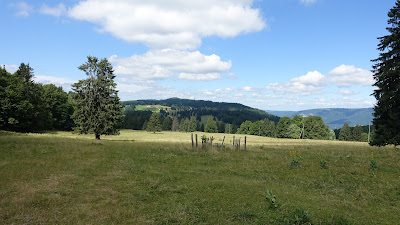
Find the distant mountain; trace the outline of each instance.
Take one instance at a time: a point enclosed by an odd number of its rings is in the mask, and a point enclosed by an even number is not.
[[[310,115],[321,116],[325,123],[325,124],[329,125],[330,129],[334,129],[341,128],[344,123],[348,123],[350,126],[354,126],[358,124],[361,125],[366,125],[371,124],[373,117],[372,112],[373,114],[373,108],[346,109],[342,108],[327,108],[325,109],[316,109],[297,111],[278,111],[264,110],[267,112],[274,115],[281,117],[285,116],[292,117],[295,115],[310,116]]]
[[[215,117],[220,121],[226,123],[239,125],[244,121],[248,120],[253,122],[259,120],[268,119],[275,122],[278,122],[280,118],[278,116],[272,115],[264,111],[246,106],[241,104],[235,103],[216,102],[200,100],[194,100],[175,98],[171,98],[163,100],[147,100],[123,101],[123,107],[132,106],[147,106],[140,108],[144,109],[149,108],[149,110],[156,105],[161,107],[164,106],[164,111],[171,116],[177,116],[180,118],[190,118],[190,116],[197,116],[199,121],[201,116],[211,115]]]

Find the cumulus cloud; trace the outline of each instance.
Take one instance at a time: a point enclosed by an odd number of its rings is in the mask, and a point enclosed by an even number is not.
[[[265,28],[266,24],[262,18],[259,9],[252,8],[252,0],[220,0],[216,1],[212,0],[194,1],[170,0],[145,1],[137,0],[115,0],[111,2],[107,0],[88,0],[81,1],[69,10],[69,16],[76,19],[90,22],[98,25],[101,31],[110,33],[114,36],[129,42],[137,42],[146,44],[149,48],[156,49],[172,48],[175,49],[195,49],[201,45],[201,40],[203,37],[214,36],[225,38],[233,37],[245,33],[259,31]]]
[[[10,6],[16,9],[18,11],[14,14],[17,16],[21,16],[26,17],[30,15],[33,11],[34,10],[33,6],[32,6],[27,3],[23,1],[19,1],[21,2],[13,3]]]
[[[59,17],[63,15],[67,12],[67,8],[66,7],[64,4],[61,3],[56,6],[52,7],[51,7],[45,4],[43,5],[42,6],[39,11],[41,14],[50,15],[50,16]]]
[[[18,70],[19,66],[12,64],[6,65],[8,64],[0,64],[1,68],[2,67],[4,66],[7,72],[12,73],[16,72]]]
[[[289,93],[302,95],[306,95],[317,94],[321,92],[324,75],[323,75],[317,71],[313,71],[315,72],[310,72],[305,75],[291,79],[290,82],[286,83],[274,83],[267,86],[267,89],[269,89],[273,91],[278,94],[289,94]]]
[[[374,82],[373,75],[370,71],[363,69],[358,68],[354,66],[342,65],[330,71],[326,76],[317,71],[310,72],[305,75],[293,78],[289,82],[285,83],[277,83],[269,84],[266,88],[271,90],[279,94],[297,94],[304,95],[319,94],[322,90],[324,86],[330,85],[334,85],[338,87],[347,87],[359,85],[362,86],[371,86]],[[341,94],[345,94],[343,91]]]
[[[367,70],[358,68],[354,66],[344,65],[342,65],[334,69],[326,75],[326,81],[329,82],[335,83],[338,87],[349,87],[355,85],[369,86],[373,84],[374,84],[373,73]]]
[[[219,56],[215,55],[204,55],[198,51],[193,52],[169,49],[165,49],[161,50],[151,50],[142,55],[136,55],[126,58],[122,58],[115,55],[111,56],[109,59],[114,65],[115,73],[124,76],[125,81],[138,82],[143,82],[164,79],[176,76],[180,79],[191,80],[211,80],[220,79],[221,77],[220,73],[230,72],[229,71],[232,65],[230,61],[225,62],[221,60]]]

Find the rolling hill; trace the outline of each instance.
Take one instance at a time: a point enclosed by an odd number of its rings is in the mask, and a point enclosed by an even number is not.
[[[243,121],[249,120],[253,122],[259,120],[268,119],[275,122],[278,122],[280,118],[278,116],[272,115],[264,111],[236,103],[231,103],[207,101],[201,100],[194,100],[175,98],[171,98],[163,100],[147,100],[123,101],[123,107],[131,106],[136,109],[140,108],[145,110],[147,105],[149,109],[158,106],[169,115],[176,116],[180,118],[187,118],[193,115],[199,117],[207,115],[211,115],[215,117],[220,121],[226,123],[240,125]]]
[[[281,117],[285,116],[292,117],[295,115],[309,116],[312,115],[317,116],[321,116],[325,123],[329,125],[330,129],[334,129],[341,128],[344,123],[348,123],[350,126],[354,126],[358,124],[361,125],[366,125],[371,124],[373,117],[372,112],[373,114],[373,109],[371,108],[348,109],[342,108],[326,108],[324,109],[314,109],[298,111],[278,111],[264,110],[267,112],[274,115]]]

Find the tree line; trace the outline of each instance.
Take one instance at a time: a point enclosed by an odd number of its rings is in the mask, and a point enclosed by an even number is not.
[[[74,111],[72,96],[53,84],[48,84],[44,85],[33,81],[34,71],[28,64],[21,63],[17,71],[12,74],[6,71],[5,67],[0,67],[0,129],[21,132],[36,132],[46,130],[71,130],[74,125],[74,121],[71,117]]]
[[[79,133],[88,133],[95,134],[95,139],[100,139],[100,135],[118,134],[122,121],[123,116],[121,103],[117,94],[114,78],[113,69],[107,59],[99,60],[95,57],[88,56],[88,61],[80,66],[79,69],[85,72],[88,78],[79,81],[72,85],[73,92],[66,93],[61,87],[57,87],[53,84],[45,84],[35,83],[33,79],[34,75],[34,71],[29,64],[21,63],[17,71],[12,74],[6,71],[5,66],[0,67],[0,130],[4,130],[22,132],[39,132],[49,130],[64,130],[68,131],[73,130]]]

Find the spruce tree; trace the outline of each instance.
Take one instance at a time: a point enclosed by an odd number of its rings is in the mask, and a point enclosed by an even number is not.
[[[362,139],[362,127],[360,125],[356,125],[353,130],[352,133],[352,140],[354,141],[358,141],[359,143]]]
[[[159,119],[159,116],[157,112],[153,112],[147,124],[146,130],[153,133],[162,131],[161,126]]]
[[[174,131],[179,131],[179,119],[175,116],[172,123],[172,126],[171,130]]]
[[[388,144],[392,144],[396,146],[400,144],[400,79],[400,0],[397,0],[394,7],[388,12],[388,21],[389,27],[385,28],[389,33],[388,35],[377,38],[381,41],[378,45],[378,50],[381,51],[379,58],[372,60],[375,64],[373,68],[376,89],[373,94],[377,100],[376,106],[374,108],[374,116],[373,123],[376,129],[374,140],[369,144],[379,146],[384,146]]]
[[[344,141],[350,141],[351,139],[351,130],[348,124],[349,123],[345,123],[341,129],[339,133],[339,140]]]
[[[88,77],[87,79],[81,80],[71,86],[74,91],[75,109],[73,116],[76,126],[74,129],[80,133],[94,133],[96,139],[100,139],[100,135],[104,135],[119,134],[119,127],[123,119],[121,103],[117,94],[114,71],[110,63],[105,58],[99,61],[96,57],[87,56],[88,61],[80,66],[79,69],[85,72]]]

